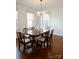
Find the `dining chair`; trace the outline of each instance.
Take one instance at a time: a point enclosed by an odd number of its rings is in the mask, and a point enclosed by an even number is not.
[[[31,31],[32,29],[34,32],[35,28],[36,27],[31,27]]]
[[[17,34],[19,45],[19,51],[20,49],[20,43],[24,44],[25,43],[21,40],[23,39],[22,36],[21,32],[17,32]]]
[[[53,37],[54,29],[52,29],[52,31],[51,29],[48,37],[48,40],[50,45],[50,47],[53,42]]]
[[[32,43],[33,41],[31,36],[26,37],[28,36],[26,34],[24,37],[24,50],[23,50],[25,54],[25,49],[30,48],[31,47],[32,49]]]
[[[24,33],[25,37],[29,38],[27,37],[30,37],[30,35],[27,35],[28,29],[29,28],[23,28],[23,35]]]
[[[47,48],[48,46],[48,39],[49,31],[46,32],[42,34],[40,34],[42,35],[36,38],[37,42],[37,46],[36,47],[40,46],[38,45],[42,46],[42,44],[45,48],[45,43],[47,43]]]
[[[27,28],[23,28],[23,33],[25,33],[26,34],[28,29]]]
[[[19,43],[19,51],[22,43],[23,47],[24,46],[23,50],[25,53],[25,49],[28,48],[28,44],[31,43],[31,37],[27,37],[20,32],[17,32],[18,39]]]

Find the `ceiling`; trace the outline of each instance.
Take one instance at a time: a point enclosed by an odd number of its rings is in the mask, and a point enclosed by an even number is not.
[[[43,5],[43,8],[49,8],[58,7],[62,7],[63,5],[63,0],[43,0],[42,4],[43,3],[42,7]],[[40,0],[16,0],[16,3],[19,3],[32,8],[39,9],[40,7]]]

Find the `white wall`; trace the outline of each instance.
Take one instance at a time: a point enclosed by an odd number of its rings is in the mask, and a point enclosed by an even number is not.
[[[63,35],[63,7],[55,7],[57,8],[46,9],[48,14],[49,14],[49,19],[50,17],[49,22],[49,23],[51,27],[51,29],[54,29],[54,35],[64,36]],[[38,21],[37,19],[37,25],[40,25],[40,21],[39,17],[37,17]],[[39,23],[38,24],[38,22],[39,22]]]
[[[63,8],[62,7],[58,7],[56,8],[52,8],[50,11],[49,9],[50,13],[50,20],[51,28],[55,29],[54,30],[54,34],[57,35],[63,36]]]
[[[63,8],[61,7],[58,7],[49,9],[48,10],[50,17],[50,24],[52,29],[54,29],[54,34],[57,35],[63,36]],[[18,24],[18,30],[22,30],[25,26],[26,28],[27,23],[26,14],[28,12],[34,13],[35,15],[35,17],[34,22],[33,22],[35,27],[38,27],[36,26],[40,25],[40,19],[36,16],[36,12],[37,10],[30,8],[20,4],[16,4],[16,9],[18,12],[18,21],[19,19]]]
[[[17,2],[16,7],[17,12],[18,10],[18,26],[16,27],[19,27],[15,29],[19,31],[21,31],[25,26],[26,28],[27,22],[26,14],[27,12],[34,13],[35,11],[35,10],[31,8],[27,7],[24,5],[18,4]],[[36,25],[34,22],[36,22],[35,21],[36,19],[34,21],[33,23],[35,24],[33,25],[35,26]]]

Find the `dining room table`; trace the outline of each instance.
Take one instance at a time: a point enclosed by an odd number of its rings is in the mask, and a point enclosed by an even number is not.
[[[49,30],[44,29],[46,30],[39,30],[35,29],[37,30],[28,30],[26,34],[25,35],[26,37],[29,36],[31,37],[33,41],[32,42],[32,49],[35,42],[36,44],[36,39],[35,38],[40,36],[47,32]]]
[[[33,52],[34,48],[34,44],[38,43],[37,42],[36,40],[38,40],[36,38],[40,36],[41,36],[49,30],[45,29],[40,30],[36,29],[33,29],[35,30],[29,29],[31,30],[27,30],[26,32],[21,32],[23,36],[24,34],[25,37],[29,37],[30,36],[32,40],[31,42],[31,46],[29,48],[33,49],[32,50]],[[24,41],[26,40],[25,38]],[[25,48],[24,47],[24,49],[25,49]]]

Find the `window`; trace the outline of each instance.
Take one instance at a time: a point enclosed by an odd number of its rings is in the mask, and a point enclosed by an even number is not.
[[[41,16],[41,28],[46,29],[47,29],[47,28],[49,25],[49,14],[45,14]]]
[[[34,14],[30,13],[27,13],[27,28],[33,27],[33,26]]]

